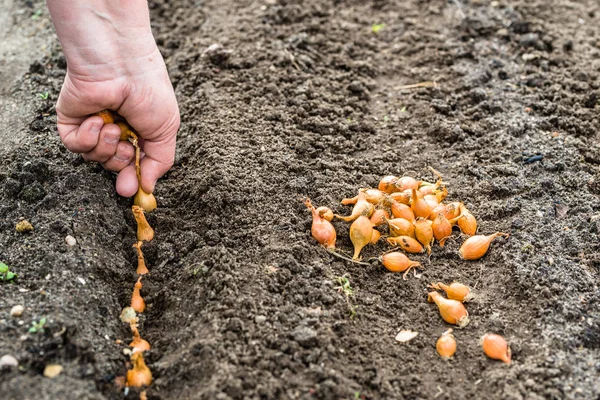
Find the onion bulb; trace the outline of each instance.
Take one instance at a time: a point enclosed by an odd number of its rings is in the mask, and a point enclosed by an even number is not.
[[[393,245],[398,246],[403,250],[409,253],[420,253],[424,252],[423,246],[415,239],[411,237],[407,236],[399,236],[395,237],[388,237],[387,240],[389,244]]]
[[[361,190],[358,195],[358,199],[353,208],[351,215],[347,216],[334,215],[338,218],[346,222],[353,221],[362,215],[366,215],[368,218],[372,215],[375,209],[374,205],[367,201],[365,192]]]
[[[415,228],[412,222],[406,219],[402,218],[395,218],[393,219],[388,219],[387,221],[389,229],[390,235],[395,236],[406,236],[415,237]]]
[[[137,237],[138,241],[151,241],[154,236],[154,230],[151,228],[146,219],[142,207],[134,205],[132,207],[132,211],[136,220],[137,224]]]
[[[372,215],[370,219],[374,227],[375,226],[380,226],[386,224],[387,219],[390,217],[388,212],[386,210],[380,209],[376,209]]]
[[[484,353],[490,358],[502,361],[510,365],[511,359],[511,351],[506,341],[502,336],[495,334],[487,334],[483,336],[481,341]]]
[[[459,227],[463,233],[470,236],[475,235],[477,228],[477,222],[474,216],[469,212],[464,204],[460,203],[460,214],[456,222]]]
[[[394,200],[388,199],[387,203],[389,204],[392,214],[396,218],[403,218],[412,221],[415,219],[415,215],[411,208],[407,204],[400,203]]]
[[[371,242],[373,235],[373,226],[369,218],[365,215],[361,215],[351,224],[349,235],[354,247],[354,251],[353,260],[358,260],[362,249]]]
[[[402,204],[409,205],[410,203],[411,197],[411,193],[406,191],[401,191],[403,192],[395,192],[388,195],[388,197],[395,201]]]
[[[457,325],[462,328],[466,326],[469,322],[468,313],[463,304],[459,301],[444,298],[439,292],[430,292],[428,295],[428,302],[435,302],[438,307],[442,319],[448,323]]]
[[[462,302],[466,302],[470,300],[473,296],[469,287],[463,284],[456,282],[451,283],[450,285],[446,285],[443,282],[433,283],[429,287],[431,288],[444,291],[449,299],[456,300]]]
[[[141,352],[134,351],[131,357],[133,368],[127,371],[127,380],[126,387],[138,387],[149,386],[152,381],[152,375],[150,370],[145,363]]]
[[[118,125],[121,130],[121,134],[120,139],[122,141],[126,141],[130,139],[130,138],[137,139],[137,136],[126,122],[117,122],[116,125]]]
[[[403,176],[396,182],[396,186],[402,191],[407,190],[418,189],[420,182],[411,177],[407,176]]]
[[[146,305],[144,300],[140,294],[140,290],[142,287],[141,278],[143,277],[139,277],[138,280],[134,286],[134,288],[131,301],[131,307],[138,313],[142,313],[145,309]]]
[[[430,255],[431,253],[431,245],[434,239],[432,226],[432,222],[428,219],[422,218],[417,218],[417,220],[413,223],[415,228],[414,233],[415,233],[415,237],[425,248]]]
[[[417,190],[413,189],[412,192],[412,199],[411,208],[415,216],[418,217],[428,218],[431,214],[432,208],[423,197]]]
[[[499,232],[486,236],[484,235],[477,235],[469,237],[461,246],[459,250],[459,254],[462,259],[467,260],[475,260],[480,258],[484,256],[488,250],[491,243],[496,237],[501,236],[508,237],[509,235],[505,233]]]
[[[439,337],[436,343],[436,349],[439,355],[444,359],[449,359],[455,354],[457,346],[456,340],[452,334],[452,329],[450,328]]]
[[[391,272],[405,272],[403,275],[403,279],[406,280],[407,275],[411,269],[416,268],[421,268],[422,264],[416,261],[410,260],[405,254],[398,252],[391,252],[385,254],[379,258],[380,262]]]
[[[321,206],[316,209],[316,210],[320,217],[328,221],[332,221],[334,216],[333,212],[330,208],[323,206]]]
[[[451,236],[452,232],[452,226],[446,218],[442,212],[440,212],[433,222],[432,225],[432,229],[434,237],[439,243],[440,247],[444,247],[446,240]]]
[[[377,189],[361,189],[361,191],[364,191],[367,201],[375,205],[378,205],[384,197],[385,193]],[[344,205],[351,205],[355,204],[358,200],[359,194],[356,197],[343,199],[341,203]]]
[[[149,273],[149,271],[146,266],[144,256],[141,247],[143,243],[142,241],[137,241],[133,246],[137,251],[138,266],[137,267],[136,274],[140,275],[144,275],[148,273]]]
[[[106,124],[111,124],[115,122],[114,116],[110,110],[103,110],[101,111],[96,113],[95,115],[101,117],[105,125]]]
[[[370,244],[374,244],[380,239],[381,235],[381,234],[378,230],[374,229],[373,229],[373,231],[371,239]]]
[[[134,351],[142,352],[145,351],[150,350],[151,347],[149,343],[145,340],[141,338],[137,327],[135,324],[131,324],[131,328],[133,336],[132,341],[129,345],[130,347],[134,348]]]
[[[140,186],[137,192],[134,197],[134,205],[139,206],[146,212],[150,212],[157,208],[157,204],[155,196],[151,193],[146,193]]]
[[[389,175],[391,176],[386,176],[381,179],[378,185],[378,189],[383,192],[388,194],[397,191],[396,183],[399,179],[395,176],[393,176]]]
[[[446,205],[446,209],[445,210],[444,215],[449,221],[453,226],[456,222],[456,218],[460,215],[461,210],[460,209],[460,202],[453,202]]]
[[[329,250],[335,248],[336,240],[337,237],[335,229],[331,223],[327,220],[319,215],[319,213],[312,204],[310,200],[306,199],[304,202],[307,208],[311,210],[312,216],[312,220],[311,233],[314,239]]]

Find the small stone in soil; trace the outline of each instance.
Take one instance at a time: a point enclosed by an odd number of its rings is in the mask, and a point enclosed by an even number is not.
[[[69,235],[68,234],[65,238],[65,241],[67,245],[71,247],[75,246],[77,242],[75,238],[73,236]]]
[[[34,230],[34,229],[33,225],[28,221],[26,220],[22,220],[17,223],[15,228],[18,233],[24,233],[29,232]]]
[[[3,355],[0,359],[0,369],[1,369],[5,367],[17,367],[19,364],[17,359],[11,355],[6,354],[8,355]]]
[[[19,317],[23,314],[24,310],[24,307],[21,305],[16,305],[12,307],[10,311],[10,315],[13,317]]]
[[[62,372],[63,368],[61,365],[55,364],[47,364],[45,368],[43,374],[46,377],[51,379],[57,376]]]
[[[261,324],[265,322],[267,318],[265,316],[261,315],[257,315],[255,318],[255,322],[258,324]]]
[[[317,341],[317,333],[314,329],[307,327],[302,326],[295,329],[292,333],[293,339],[301,345],[305,347],[309,347],[315,345]]]

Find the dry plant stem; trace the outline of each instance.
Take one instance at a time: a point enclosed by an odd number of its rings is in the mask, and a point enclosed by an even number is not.
[[[436,82],[434,81],[424,81],[426,82],[421,82],[414,84],[403,85],[395,87],[395,90],[411,89],[423,87],[436,87],[438,86]]]
[[[334,256],[347,261],[352,262],[352,263],[361,265],[370,266],[371,264],[354,260],[349,257],[343,255],[339,253],[332,249],[327,249],[327,252]]]

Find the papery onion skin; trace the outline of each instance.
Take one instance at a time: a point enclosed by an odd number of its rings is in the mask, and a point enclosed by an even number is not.
[[[437,292],[430,292],[428,295],[428,302],[435,302],[438,307],[442,319],[448,323],[456,325],[462,328],[466,326],[469,322],[468,312],[462,303],[456,300],[447,299]]]

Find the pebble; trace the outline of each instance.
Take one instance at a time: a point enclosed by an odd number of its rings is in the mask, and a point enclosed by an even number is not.
[[[55,364],[47,364],[45,368],[43,374],[46,377],[51,379],[56,377],[57,376],[62,372],[63,368],[61,365]]]
[[[29,232],[34,230],[34,229],[33,225],[28,221],[26,220],[22,220],[17,223],[15,228],[18,233],[24,233]]]
[[[13,317],[19,317],[23,314],[24,310],[24,307],[21,305],[16,305],[12,307],[10,311],[10,315]]]
[[[256,317],[255,315],[255,321],[257,324],[261,324],[265,322],[266,322],[267,319],[266,316],[261,315],[257,315]]]
[[[0,359],[0,369],[4,367],[16,367],[19,365],[18,360],[14,357],[10,355],[3,355]]]
[[[73,236],[69,235],[68,234],[65,238],[65,241],[67,245],[71,247],[75,246],[77,242],[75,238]]]
[[[317,332],[311,328],[302,326],[297,328],[292,332],[292,336],[294,340],[304,347],[309,347],[314,346],[317,342]]]

